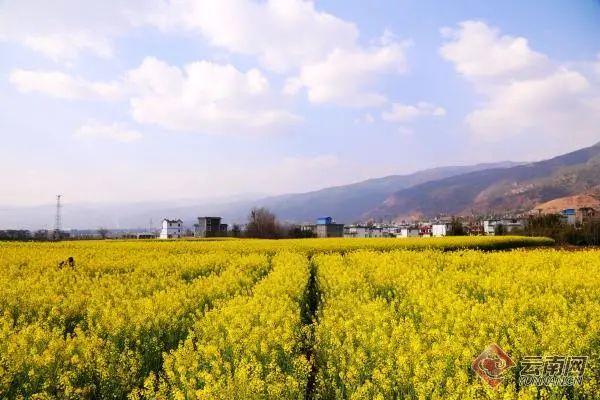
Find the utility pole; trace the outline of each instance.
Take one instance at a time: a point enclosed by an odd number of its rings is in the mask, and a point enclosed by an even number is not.
[[[56,196],[56,212],[55,219],[54,236],[54,240],[60,240],[61,232],[61,200],[62,194],[61,196],[60,194]]]

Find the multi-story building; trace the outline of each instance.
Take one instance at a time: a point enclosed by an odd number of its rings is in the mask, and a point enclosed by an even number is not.
[[[317,219],[316,230],[316,236],[320,238],[335,237],[343,237],[344,231],[344,225],[342,224],[335,223],[332,217],[322,217]]]
[[[164,218],[166,219],[163,219],[162,228],[160,235],[160,239],[182,238],[183,229],[183,221],[180,219],[174,219],[172,220]]]
[[[222,217],[198,217],[198,222],[194,226],[194,237],[211,237],[226,236],[227,232],[228,224],[221,224]]]

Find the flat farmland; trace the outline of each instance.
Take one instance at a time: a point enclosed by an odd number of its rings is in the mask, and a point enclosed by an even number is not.
[[[596,398],[599,392],[600,316],[600,250],[571,251],[553,249],[548,239],[507,237],[485,238],[447,238],[427,240],[346,239],[183,241],[100,241],[44,243],[0,243],[0,399],[345,399],[516,398],[523,399]],[[549,355],[588,357],[580,385],[538,387],[519,383],[524,359]],[[501,383],[494,388],[473,372],[472,362],[489,344],[497,344],[516,364],[502,374]]]

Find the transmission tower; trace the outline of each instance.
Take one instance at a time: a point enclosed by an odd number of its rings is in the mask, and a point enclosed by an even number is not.
[[[55,227],[54,231],[55,235],[55,238],[60,238],[61,224],[61,200],[62,194],[61,196],[60,194],[56,196],[56,208],[55,223]]]

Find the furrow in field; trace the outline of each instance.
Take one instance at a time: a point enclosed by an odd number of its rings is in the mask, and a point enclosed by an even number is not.
[[[149,375],[143,392],[137,393],[136,397],[163,399],[185,398],[190,399],[300,399],[304,395],[310,370],[303,343],[307,327],[303,320],[302,305],[305,300],[305,289],[310,276],[310,270],[305,256],[292,253],[283,253],[273,256],[273,271],[255,287],[251,294],[235,297],[218,308],[209,312],[195,324],[191,334],[179,348],[166,357],[163,372],[158,375]]]

